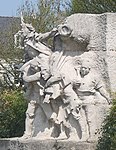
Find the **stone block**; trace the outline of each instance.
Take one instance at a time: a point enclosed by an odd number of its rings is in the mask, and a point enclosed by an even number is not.
[[[7,139],[1,139],[0,142],[0,150],[95,150],[96,146],[96,142],[91,143],[85,142],[68,141],[62,140],[35,140],[31,139],[29,140],[21,141],[17,139],[11,139],[13,138],[9,139],[11,138]]]

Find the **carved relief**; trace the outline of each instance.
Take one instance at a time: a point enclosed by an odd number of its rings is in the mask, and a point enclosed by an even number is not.
[[[87,47],[89,43],[90,37],[89,35],[85,36],[86,37],[80,35],[76,38],[74,35],[74,29],[66,22],[60,25],[49,32],[45,33],[37,33],[34,28],[30,24],[26,24],[22,18],[21,26],[21,30],[15,35],[15,42],[17,47],[19,43],[20,47],[24,48],[25,54],[25,63],[20,69],[23,73],[23,79],[25,83],[26,89],[25,97],[28,101],[28,106],[26,114],[25,128],[25,132],[22,139],[27,139],[31,137],[35,137],[39,139],[43,138],[43,139],[47,138],[48,139],[52,138],[61,139],[70,139],[80,141],[95,140],[97,136],[96,137],[98,127],[96,126],[96,122],[97,104],[97,100],[100,96],[106,101],[110,104],[111,100],[109,95],[106,91],[101,82],[100,74],[96,74],[95,69],[95,65],[93,68],[94,59],[97,55],[93,52],[88,52]],[[47,45],[46,39],[53,37],[53,48]],[[90,57],[91,54],[92,60]],[[99,97],[96,95],[100,95]]]

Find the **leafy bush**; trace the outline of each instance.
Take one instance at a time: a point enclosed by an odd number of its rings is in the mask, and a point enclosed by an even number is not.
[[[22,95],[21,91],[16,90],[12,91],[14,90],[5,90],[1,93],[0,98],[0,137],[10,137],[21,136],[23,134],[24,130],[25,115],[26,107],[26,102],[23,97],[23,93]]]
[[[98,142],[97,149],[98,150],[116,150],[116,97],[113,101],[113,104],[111,108],[110,113],[105,120],[104,123],[102,130],[102,138],[101,136]]]

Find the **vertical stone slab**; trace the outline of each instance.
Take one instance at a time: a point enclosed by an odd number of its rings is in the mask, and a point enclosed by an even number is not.
[[[111,87],[110,88],[111,92],[116,92],[116,13],[107,13],[106,16],[107,14],[107,19],[106,34],[106,44],[107,56],[106,61],[107,59],[108,70],[110,82]]]

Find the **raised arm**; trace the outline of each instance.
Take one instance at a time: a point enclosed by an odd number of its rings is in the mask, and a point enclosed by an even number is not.
[[[58,31],[57,28],[53,28],[50,32],[43,33],[35,34],[35,39],[38,41],[43,41],[55,36],[55,35]]]
[[[28,75],[25,73],[24,72],[23,79],[25,82],[30,82],[39,81],[40,79],[40,72],[38,72],[32,75]]]

